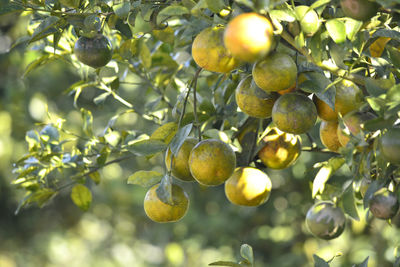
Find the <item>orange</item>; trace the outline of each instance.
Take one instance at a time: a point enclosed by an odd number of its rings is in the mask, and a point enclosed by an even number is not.
[[[322,121],[320,127],[320,132],[319,130],[320,135],[320,139],[323,145],[332,151],[337,152],[342,145],[339,141],[338,134],[337,136],[338,128],[338,122],[334,121],[330,121],[330,122],[326,121]]]
[[[225,47],[231,52],[233,56],[243,61],[249,62],[253,62],[267,55],[272,50],[274,42],[273,39],[273,27],[270,21],[265,17],[253,12],[249,13],[244,13],[237,16],[230,21],[225,29],[224,40]]]
[[[357,85],[352,82],[347,80],[344,80],[336,85],[335,106],[335,111],[326,103],[314,95],[313,99],[316,106],[319,117],[324,120],[329,121],[337,120],[339,112],[343,116],[350,112],[359,108],[363,103],[363,94],[361,90]]]
[[[192,149],[189,158],[189,167],[192,175],[196,181],[203,185],[214,186],[224,183],[233,173],[236,167],[236,155],[230,146],[222,141],[215,139],[208,139],[200,142]]]
[[[241,81],[236,89],[235,94],[236,102],[239,108],[245,113],[250,116],[258,118],[267,118],[271,117],[272,107],[278,97],[278,95],[270,93],[267,93],[259,88],[254,82],[251,75],[250,75]]]
[[[293,92],[297,89],[299,88],[297,87],[303,83],[303,82],[307,80],[307,78],[304,73],[300,73],[297,78],[297,83],[294,84],[289,88],[285,90],[281,90],[277,92],[281,95]],[[300,90],[299,93],[306,93],[304,92]]]
[[[184,217],[188,209],[189,203],[189,199],[186,193],[180,186],[173,184],[172,187],[172,198],[175,205],[170,205],[163,202],[158,198],[156,191],[159,185],[159,184],[152,186],[148,191],[145,196],[144,203],[144,209],[147,216],[152,220],[156,222],[162,223],[167,222],[174,222],[179,220]]]
[[[108,38],[101,34],[99,34],[94,37],[90,38],[82,36],[76,41],[74,48],[74,53],[79,61],[85,64],[94,68],[99,68],[106,65],[110,61],[112,57],[112,47],[110,42]]]
[[[396,194],[390,191],[386,188],[383,188],[374,193],[373,197],[370,199],[369,204],[369,208],[372,214],[377,218],[387,220],[393,218],[397,213],[399,209],[399,202],[397,197]]]
[[[224,28],[219,26],[214,27],[210,27],[205,29],[198,34],[194,40],[192,46],[192,55],[195,62],[201,67],[206,70],[215,72],[224,73],[228,73],[240,65],[240,61],[234,58],[225,47],[223,41]]]
[[[197,138],[189,137],[184,142],[178,152],[176,157],[172,155],[172,172],[173,176],[181,180],[186,181],[195,181],[190,172],[189,165],[188,161],[190,153],[193,148],[198,142]],[[168,171],[170,170],[171,166],[171,150],[168,148],[166,152],[165,159],[165,164]]]
[[[287,133],[282,132],[274,128],[268,134],[263,140],[265,144],[263,148],[258,152],[258,156],[265,166],[274,169],[282,169],[286,168],[290,166],[296,161],[299,156],[301,152],[301,142],[299,137],[295,135]]]
[[[350,140],[350,134],[354,135],[355,136],[359,134],[362,129],[362,124],[368,120],[375,118],[374,114],[368,113],[364,113],[356,111],[352,111],[344,116],[343,118],[343,122],[345,127],[347,128],[343,129],[339,126],[337,130],[337,133],[339,141],[344,148]]]
[[[304,133],[310,130],[314,125],[316,121],[317,117],[317,113],[316,108],[313,102],[306,96],[302,94],[296,93],[287,93],[289,94],[282,95],[275,103],[273,107],[272,114],[272,119],[278,129],[287,133],[300,134]]]
[[[355,19],[355,20],[366,21],[375,16],[378,10],[379,6],[376,2],[368,0],[341,0],[340,5],[344,14],[349,17]]]
[[[311,233],[317,237],[322,239],[329,240],[336,238],[341,235],[345,228],[345,223],[346,219],[343,211],[339,208],[334,206],[334,204],[330,202],[325,201],[316,204],[311,207],[308,211],[306,217],[306,224]]]
[[[296,6],[295,8],[295,12],[298,20],[299,20],[302,31],[307,35],[311,36],[317,32],[320,27],[321,23],[319,19],[318,15],[315,10],[312,9],[311,10],[309,6],[300,5],[302,6]]]
[[[271,181],[267,174],[258,169],[251,167],[237,167],[232,176],[225,182],[225,194],[228,200],[232,203],[237,205],[248,206],[256,206],[260,205],[264,203],[268,200],[272,186]]]
[[[391,128],[393,129],[389,129],[386,133],[384,133],[380,139],[380,144],[381,152],[384,158],[391,163],[399,165],[400,163],[400,129],[398,128]]]
[[[252,70],[253,78],[256,84],[262,89],[268,92],[286,90],[292,87],[296,84],[297,72],[297,67],[293,59],[289,55],[282,53],[273,53],[267,57],[263,60],[259,61],[254,65]]]

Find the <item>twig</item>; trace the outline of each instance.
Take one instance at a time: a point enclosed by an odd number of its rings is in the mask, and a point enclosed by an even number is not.
[[[195,123],[198,133],[198,137],[199,143],[201,140],[201,131],[198,118],[197,109],[197,82],[199,75],[202,70],[202,68],[199,68],[195,74],[194,78],[193,79],[193,88],[194,100],[193,105],[194,113]]]

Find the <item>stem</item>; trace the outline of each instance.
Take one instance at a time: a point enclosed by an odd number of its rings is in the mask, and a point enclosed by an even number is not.
[[[304,147],[303,146],[302,151],[307,152],[314,152],[330,154],[335,155],[340,155],[340,153],[335,152],[324,149],[308,147]]]
[[[197,82],[199,75],[202,70],[202,68],[199,68],[195,74],[194,78],[193,79],[193,88],[194,100],[193,105],[194,113],[195,123],[198,133],[198,137],[199,143],[201,140],[201,131],[198,119],[197,108]]]
[[[317,148],[317,145],[310,134],[307,132],[306,135],[309,140],[310,144],[311,142],[311,147],[313,148]]]

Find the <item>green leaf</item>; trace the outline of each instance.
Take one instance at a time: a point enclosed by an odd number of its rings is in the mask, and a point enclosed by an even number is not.
[[[368,265],[369,255],[363,262],[359,264],[353,265],[353,267],[368,267]]]
[[[168,17],[173,16],[180,16],[191,13],[190,12],[186,7],[178,5],[171,5],[167,7],[160,11],[157,17],[157,18],[159,22],[162,21]]]
[[[381,37],[388,37],[400,41],[400,32],[396,30],[382,29],[378,29],[377,32],[376,30],[372,36],[372,38]]]
[[[243,244],[241,247],[240,252],[241,256],[248,261],[253,265],[254,264],[254,260],[253,251],[252,247],[247,244]]]
[[[29,42],[30,43],[37,41],[46,37],[58,31],[56,30],[58,29],[54,28],[56,25],[60,20],[60,18],[59,17],[51,16],[49,17],[48,17],[40,23],[38,27],[35,29]]]
[[[84,22],[84,26],[85,32],[95,31],[96,32],[100,30],[101,28],[101,22],[100,18],[96,15],[90,15],[86,17],[85,16]]]
[[[359,31],[361,28],[363,23],[360,21],[349,18],[346,18],[345,25],[345,30],[347,38],[351,41],[354,41],[356,35]]]
[[[92,194],[90,190],[85,186],[81,184],[77,184],[72,188],[70,197],[76,206],[85,211],[87,211],[89,208],[92,201]]]
[[[81,108],[81,114],[83,121],[83,130],[86,135],[90,137],[94,136],[93,135],[93,117],[91,111],[87,110],[83,108]]]
[[[173,155],[177,156],[178,153],[180,148],[186,139],[189,135],[192,129],[193,125],[194,124],[190,123],[179,129],[176,134],[172,140],[170,144],[170,148],[173,154]]]
[[[124,19],[128,17],[130,10],[131,7],[130,2],[124,2],[113,6],[113,9],[115,13],[119,18]]]
[[[44,55],[36,59],[29,63],[29,64],[26,68],[22,76],[24,77],[28,75],[31,72],[37,68],[47,63],[52,57],[53,56],[48,55]]]
[[[340,157],[333,157],[328,160],[320,169],[317,174],[313,182],[312,197],[315,198],[318,193],[323,193],[323,192],[325,188],[325,184],[329,179],[333,173],[337,171],[345,162],[345,159]]]
[[[149,139],[145,139],[147,140],[141,140],[129,145],[127,148],[130,152],[136,155],[141,156],[149,156],[161,152],[165,150],[167,146],[165,143],[159,140]]]
[[[144,68],[148,69],[151,67],[152,61],[151,54],[150,50],[144,41],[141,41],[139,51],[139,58],[142,63],[142,64],[144,67]]]
[[[170,175],[166,174],[162,179],[159,186],[157,187],[156,192],[157,195],[160,200],[165,203],[171,205],[175,205],[172,195],[172,179]]]
[[[369,185],[367,190],[364,196],[363,202],[365,210],[369,205],[369,202],[373,196],[375,192],[382,188],[384,185],[385,184],[381,181],[375,180],[373,181],[372,181],[370,185]]]
[[[372,109],[379,114],[382,114],[385,109],[385,100],[381,98],[377,97],[367,97],[365,98]]]
[[[331,0],[317,0],[319,1],[315,1],[310,7],[311,9],[315,9],[319,7],[327,4],[331,2]]]
[[[3,6],[0,6],[0,15],[2,15],[14,12],[22,11],[25,9],[22,6],[17,4],[13,2],[11,2]]]
[[[59,134],[58,129],[51,125],[51,124],[47,124],[40,132],[40,136],[43,141],[46,142],[50,143],[54,141],[58,141],[59,139]]]
[[[380,117],[364,122],[364,124],[363,128],[367,131],[376,131],[381,129],[390,128],[394,123],[397,119],[395,116],[392,116],[384,120],[382,117]]]
[[[324,260],[318,256],[314,254],[313,256],[314,260],[314,267],[329,267],[329,263]]]
[[[156,171],[137,171],[129,177],[127,183],[130,184],[139,185],[143,187],[147,187],[151,186],[160,182],[164,175]]]
[[[99,172],[95,171],[97,172],[93,172],[89,174],[89,178],[97,185],[99,184],[101,180],[101,176],[100,176]]]
[[[207,5],[210,10],[215,13],[219,13],[223,8],[224,10],[225,4],[223,0],[206,0]]]
[[[346,39],[346,30],[345,25],[341,20],[337,19],[330,19],[332,20],[328,20],[325,25],[330,36],[334,41],[336,43],[341,43],[345,41]]]
[[[342,196],[342,199],[341,199],[344,211],[351,217],[355,220],[359,221],[360,220],[355,202],[354,194],[352,184],[351,182]]]
[[[237,267],[243,267],[239,264],[234,262],[228,261],[218,261],[216,262],[210,263],[209,266],[222,266]]]
[[[367,78],[365,80],[365,86],[369,94],[373,96],[379,96],[386,93],[387,91],[385,87],[385,81],[377,79]]]
[[[39,135],[36,131],[32,130],[31,130],[26,133],[25,139],[29,146],[29,151],[34,148],[40,145],[40,139]]]
[[[396,48],[389,45],[387,45],[386,48],[389,54],[389,55],[391,62],[395,67],[400,68],[400,50]]]

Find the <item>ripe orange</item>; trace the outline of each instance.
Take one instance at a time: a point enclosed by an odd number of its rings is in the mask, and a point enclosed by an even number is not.
[[[380,144],[381,152],[384,158],[391,163],[399,165],[400,163],[400,129],[398,128],[391,128],[393,129],[389,129],[386,133],[384,133],[380,139]]]
[[[344,116],[343,119],[344,126],[346,126],[345,130],[339,126],[337,130],[337,133],[340,144],[344,147],[346,146],[350,139],[350,134],[355,135],[353,136],[358,135],[363,128],[362,124],[368,120],[375,118],[374,114],[368,113],[364,113],[356,111],[352,111]]]
[[[188,209],[189,203],[189,199],[186,193],[180,186],[173,184],[172,187],[172,196],[174,205],[170,205],[163,202],[158,198],[156,191],[159,185],[159,184],[152,186],[148,191],[145,196],[144,203],[144,209],[147,216],[152,220],[156,222],[162,223],[167,222],[174,222],[179,220],[184,217]]]
[[[271,22],[265,17],[253,12],[251,13],[244,13],[239,15],[230,21],[225,29],[224,40],[225,47],[231,52],[233,56],[243,61],[249,62],[253,62],[267,55],[271,50],[273,46],[273,28]]]
[[[236,101],[239,108],[245,113],[250,116],[258,118],[267,118],[271,117],[272,108],[275,102],[278,97],[278,95],[271,93],[267,93],[259,88],[254,82],[251,75],[250,75],[241,81],[236,89],[235,94]]]
[[[320,132],[319,130],[320,135],[320,139],[323,145],[332,151],[337,152],[342,145],[339,141],[338,134],[337,136],[338,128],[338,122],[334,121],[326,122],[328,121],[322,121],[320,127]]]
[[[271,181],[267,174],[258,169],[251,167],[237,167],[232,176],[225,182],[225,192],[226,196],[230,202],[237,205],[248,206],[256,206],[260,205],[264,203],[268,200],[272,186]]]
[[[264,138],[265,146],[258,152],[258,156],[265,166],[274,169],[283,169],[288,167],[294,163],[300,155],[301,151],[301,142],[299,136],[287,133],[282,132],[275,128],[274,128]]]
[[[203,185],[214,186],[224,183],[233,173],[236,167],[236,155],[230,146],[222,141],[215,139],[208,139],[200,142],[192,149],[189,158],[189,167],[192,175],[196,181]]]
[[[194,181],[194,179],[190,172],[189,165],[188,161],[190,153],[193,148],[198,142],[196,138],[190,137],[185,140],[180,149],[176,157],[172,155],[172,172],[173,176],[181,180],[186,181]],[[165,159],[165,164],[168,171],[170,170],[171,166],[171,150],[168,148],[166,152]]]
[[[79,61],[85,64],[94,68],[99,68],[106,65],[110,61],[112,57],[112,47],[111,43],[107,37],[101,34],[99,34],[94,37],[90,38],[82,36],[76,41],[74,48],[74,53]]]
[[[308,211],[306,217],[306,224],[311,233],[316,236],[322,239],[328,240],[333,239],[341,235],[345,228],[345,222],[346,218],[343,212],[340,208],[334,206],[334,204],[330,202],[325,201],[316,204],[311,207]]]
[[[386,188],[381,188],[383,189],[376,191],[371,199],[370,198],[369,204],[369,208],[372,214],[377,218],[387,220],[393,218],[397,213],[399,209],[399,202],[397,197],[396,194],[390,191]]]
[[[319,117],[324,120],[329,121],[337,120],[339,112],[343,116],[350,112],[359,108],[363,103],[363,94],[361,90],[357,85],[350,81],[344,80],[336,85],[335,106],[335,111],[326,103],[314,95],[313,99],[316,106]]]
[[[356,20],[365,21],[366,21],[375,16],[378,10],[379,6],[376,2],[368,0],[341,0],[340,3],[343,12],[347,16]]]
[[[210,27],[205,29],[198,34],[194,40],[192,46],[192,55],[195,62],[201,67],[206,70],[216,72],[223,73],[227,73],[239,66],[240,62],[231,55],[229,51],[225,47],[223,41],[224,28],[219,26],[214,27]]]
[[[317,113],[316,108],[313,102],[306,96],[302,94],[296,93],[287,93],[289,94],[282,95],[275,103],[273,107],[272,114],[272,119],[278,129],[287,133],[300,134],[304,133],[311,129],[314,125],[316,121],[317,117]]]
[[[253,78],[256,84],[262,89],[268,92],[286,90],[292,87],[296,84],[297,72],[297,67],[294,61],[289,55],[281,53],[273,53],[264,59],[258,62],[254,65],[252,70]]]

